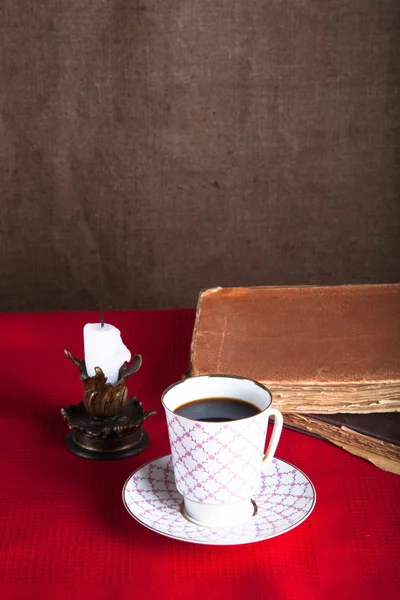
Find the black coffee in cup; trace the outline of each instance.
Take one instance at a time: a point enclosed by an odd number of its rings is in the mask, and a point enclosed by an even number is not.
[[[178,415],[192,420],[204,422],[225,422],[248,418],[256,415],[262,411],[259,408],[249,402],[238,399],[226,397],[213,397],[200,399],[188,402],[176,408],[173,412]]]

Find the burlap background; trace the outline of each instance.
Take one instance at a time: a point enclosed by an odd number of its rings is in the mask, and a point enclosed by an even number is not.
[[[379,282],[399,280],[400,203],[399,198],[399,0],[2,0],[1,5],[1,127],[0,310],[169,307],[194,305],[200,288],[214,285]]]

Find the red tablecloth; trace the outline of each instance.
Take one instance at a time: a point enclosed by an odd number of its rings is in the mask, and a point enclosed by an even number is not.
[[[310,518],[294,530],[273,539],[250,545],[227,547],[194,545],[170,539],[146,529],[128,515],[121,501],[121,490],[126,479],[140,464],[169,452],[166,423],[160,401],[162,389],[182,376],[188,365],[190,340],[195,313],[190,310],[147,312],[113,312],[106,315],[106,320],[120,328],[126,345],[144,357],[141,371],[128,380],[129,391],[136,394],[146,408],[159,411],[144,424],[151,438],[148,448],[138,456],[112,462],[97,462],[79,458],[65,449],[67,429],[60,415],[60,408],[81,400],[81,385],[76,368],[62,355],[65,346],[77,357],[83,357],[82,327],[85,323],[98,321],[98,313],[69,313],[0,315],[1,355],[1,439],[2,443],[0,593],[2,599],[111,599],[154,598],[181,600],[191,599],[318,600],[355,598],[384,600],[399,597],[400,477],[384,472],[328,443],[285,429],[277,454],[302,469],[313,480],[317,493],[317,505]]]

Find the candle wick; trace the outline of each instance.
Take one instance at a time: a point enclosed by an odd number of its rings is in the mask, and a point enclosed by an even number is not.
[[[101,328],[104,328],[104,313],[102,313],[101,312],[100,317]]]

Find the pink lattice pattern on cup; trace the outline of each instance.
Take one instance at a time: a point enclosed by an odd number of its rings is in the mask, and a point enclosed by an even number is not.
[[[180,493],[186,497],[201,503],[219,503],[239,501],[257,492],[259,485],[259,476],[262,465],[262,450],[265,440],[267,426],[268,414],[260,414],[253,418],[247,419],[245,426],[243,420],[221,423],[199,423],[167,413],[168,425],[176,485]]]

